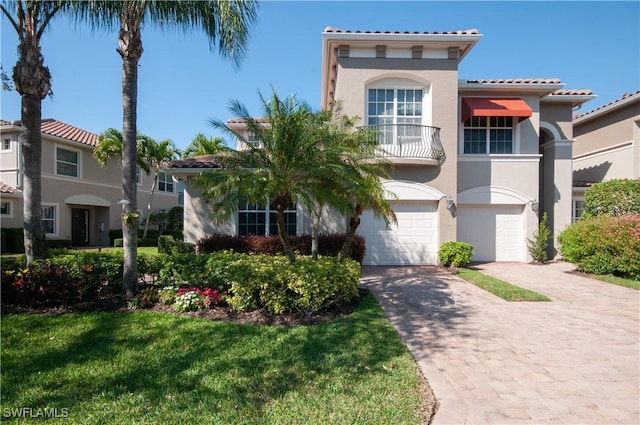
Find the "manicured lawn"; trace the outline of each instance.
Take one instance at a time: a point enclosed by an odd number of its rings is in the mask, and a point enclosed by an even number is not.
[[[640,281],[634,280],[618,277],[611,275],[588,275],[593,278],[601,281],[618,285],[638,290],[640,290]]]
[[[138,247],[137,249],[137,253],[139,254],[150,255],[160,255],[158,252],[158,248],[156,247]],[[101,248],[102,253],[103,252],[123,252],[123,248],[119,247],[109,247],[105,248]],[[97,252],[99,250],[97,249],[90,249],[86,251],[93,251]]]
[[[285,327],[224,323],[153,312],[68,314],[60,315],[8,315],[1,318],[2,343],[1,410],[23,407],[68,409],[69,418],[52,419],[46,422],[96,424],[110,423],[225,424],[422,424],[423,389],[417,366],[373,297],[368,295],[353,314],[327,323],[311,326]]]
[[[503,299],[507,301],[551,301],[546,296],[533,291],[522,288],[472,269],[463,268],[458,270],[458,276],[467,281]]]

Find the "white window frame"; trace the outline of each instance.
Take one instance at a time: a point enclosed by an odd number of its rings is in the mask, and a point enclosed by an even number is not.
[[[142,186],[144,184],[144,180],[143,173],[144,175],[144,170],[141,169],[140,166],[136,166],[136,182],[138,186]]]
[[[53,208],[54,216],[52,220],[47,219],[47,221],[53,221],[54,231],[53,233],[45,233],[46,236],[53,237],[57,237],[59,233],[59,219],[60,211],[59,204],[55,203],[44,203],[40,204],[42,209],[47,208]],[[41,221],[45,221],[44,215],[43,213]]]
[[[77,149],[70,148],[66,146],[54,145],[54,173],[59,176],[70,178],[82,179],[82,151]],[[77,153],[77,164],[75,164],[77,167],[77,176],[71,176],[66,174],[62,174],[58,172],[58,152],[60,149],[68,151]],[[68,164],[74,164],[64,161],[59,161]]]
[[[245,202],[241,200],[236,216],[236,235],[242,235],[240,231],[241,225],[241,214],[253,213],[260,214],[265,216],[265,220],[264,224],[265,228],[264,236],[277,236],[279,233],[270,233],[271,221],[271,215],[276,213],[276,210],[269,207],[271,207],[269,202],[265,202],[265,205],[246,204],[246,208],[241,208]],[[291,236],[298,235],[300,223],[300,216],[297,204],[291,209],[285,210],[285,214],[289,215],[294,214],[295,220],[295,233],[289,233]],[[249,207],[249,205],[253,206],[253,208]]]
[[[572,202],[572,218],[571,222],[574,223],[582,219],[582,217],[581,217],[584,212],[584,208],[585,200],[583,199],[573,199]],[[578,210],[580,213],[580,215],[578,215]]]
[[[2,143],[0,146],[0,151],[4,153],[7,153],[12,151],[13,150],[14,140],[10,137],[3,137],[2,139]],[[7,142],[9,143],[9,147],[7,148],[5,148],[5,143]]]
[[[174,193],[175,191],[175,187],[176,183],[173,178],[173,176],[167,173],[161,171],[158,175],[158,189],[156,189],[160,192],[167,193]],[[167,185],[171,183],[171,190],[167,190]],[[161,189],[161,184],[163,184],[165,189]],[[161,178],[164,174],[165,178],[161,180]],[[166,181],[168,177],[169,181]]]
[[[462,154],[467,155],[513,155],[519,153],[519,145],[518,141],[519,135],[519,123],[517,117],[479,117],[471,117],[466,121],[461,124],[460,150]],[[511,152],[491,152],[491,130],[506,130],[510,128],[512,132],[511,143]],[[471,129],[484,130],[485,132],[485,152],[465,152],[465,130],[473,130]],[[502,118],[508,118],[512,119],[512,126],[492,126],[490,121],[494,118],[499,120]],[[486,119],[486,126],[466,126],[467,122],[473,121],[475,119]]]
[[[0,216],[6,218],[11,218],[13,217],[13,213],[14,207],[13,200],[9,199],[4,199],[0,201],[0,204],[7,204],[8,208],[8,212],[6,213],[2,213],[0,209]]]

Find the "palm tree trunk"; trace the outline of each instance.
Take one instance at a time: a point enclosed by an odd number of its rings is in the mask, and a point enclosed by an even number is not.
[[[338,255],[338,259],[341,260],[348,257],[351,251],[351,246],[356,233],[358,227],[360,223],[360,218],[362,214],[363,210],[361,205],[357,204],[356,206],[354,215],[350,218],[349,225],[349,229],[346,234],[344,243]]]
[[[27,264],[31,264],[34,260],[43,256],[44,252],[44,233],[42,225],[41,195],[41,99],[37,96],[24,93],[21,97],[21,119],[24,130],[22,136],[23,184],[24,244]]]
[[[319,241],[318,242],[319,236],[320,218],[321,218],[323,206],[322,204],[318,204],[316,208],[313,212],[312,233],[312,237],[311,252],[313,261],[318,259]]]
[[[145,223],[143,235],[144,236],[141,237],[146,238],[148,229],[149,222],[153,196],[156,189],[158,179],[159,175],[159,168],[157,165],[155,168],[155,174],[150,193],[150,195],[147,208],[147,213],[145,219]]]
[[[136,175],[137,153],[137,89],[138,63],[143,51],[141,39],[141,24],[142,16],[134,10],[125,13],[122,17],[118,51],[122,57],[123,62],[122,81],[123,113],[123,145],[122,157],[123,177],[122,181],[124,198],[123,212],[125,216],[137,212],[137,190]],[[132,220],[123,220],[123,238],[124,256],[123,279],[123,291],[126,298],[130,299],[138,293],[137,272],[137,250],[138,222],[137,218]]]

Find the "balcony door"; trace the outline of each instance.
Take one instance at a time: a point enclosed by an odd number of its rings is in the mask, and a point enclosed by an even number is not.
[[[367,94],[367,125],[376,127],[380,134],[380,143],[385,147],[409,145],[421,143],[421,126],[423,122],[423,101],[424,89],[390,88],[369,88]]]

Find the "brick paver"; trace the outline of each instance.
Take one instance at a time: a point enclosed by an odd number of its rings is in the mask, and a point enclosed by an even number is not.
[[[562,261],[545,265],[510,263],[491,263],[480,265],[484,272],[512,283],[547,295],[553,302],[507,302],[444,271],[431,267],[364,267],[362,283],[372,291],[416,359],[440,404],[433,425],[484,424],[623,424],[638,425],[640,421],[640,292],[572,274],[573,266]]]

